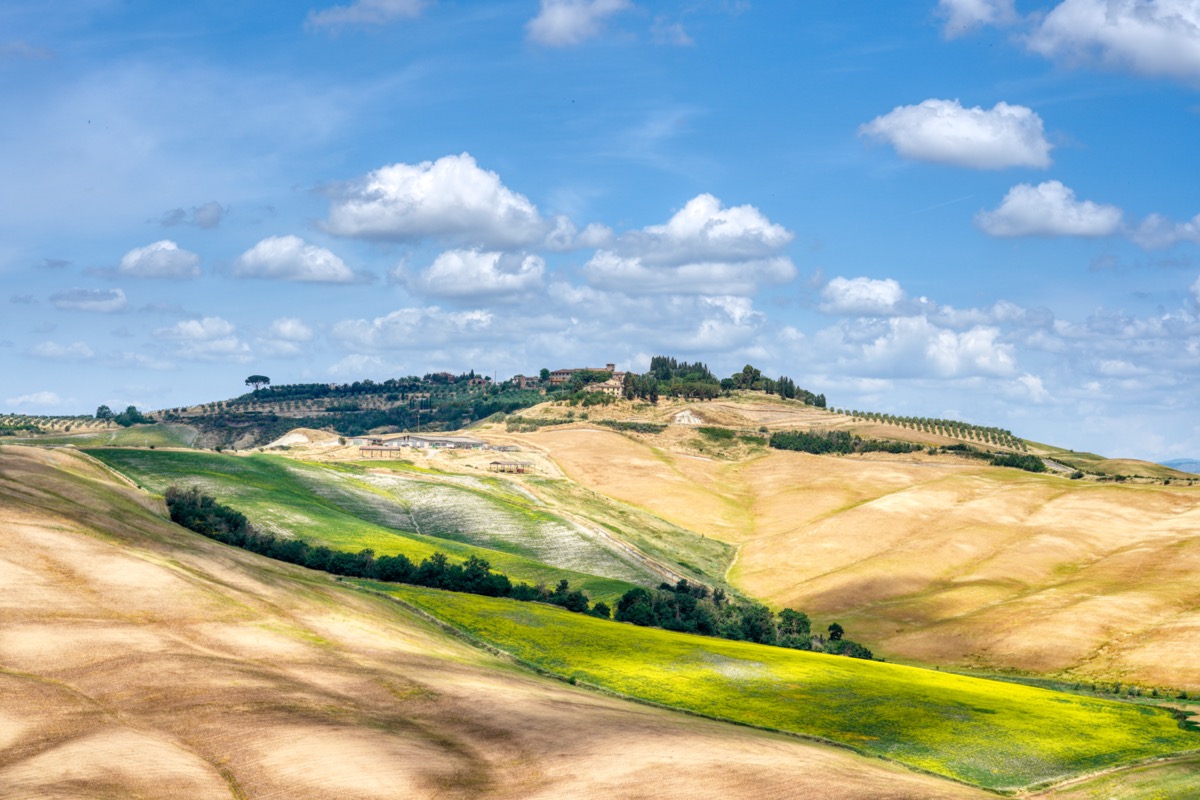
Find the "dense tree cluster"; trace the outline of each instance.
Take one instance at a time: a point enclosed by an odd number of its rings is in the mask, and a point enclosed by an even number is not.
[[[1046,465],[1042,459],[1032,455],[1024,454],[997,453],[991,456],[991,463],[996,466],[1011,467],[1037,473],[1046,472]]]
[[[777,614],[761,604],[730,601],[721,589],[710,591],[707,587],[681,580],[676,584],[662,583],[655,592],[640,587],[632,589],[622,596],[615,610],[614,619],[638,625],[805,650],[813,650],[870,659],[874,656],[868,649],[843,637],[843,628],[836,623],[830,624],[828,638],[812,634],[810,618],[802,612],[786,608]]]
[[[114,422],[123,427],[129,427],[135,424],[141,424],[153,422],[154,420],[142,414],[136,407],[131,405],[126,408],[126,410],[118,414],[114,414],[108,405],[102,405],[98,407],[95,415],[95,419],[104,421],[109,420]]]
[[[769,446],[776,449],[788,450],[819,454],[842,454],[870,452],[910,453],[923,448],[913,443],[875,439],[865,439],[844,431],[810,431],[783,431],[772,434],[769,441]]]
[[[654,403],[662,396],[700,400],[709,400],[739,390],[772,393],[786,399],[797,399],[814,406],[825,407],[825,397],[798,387],[790,378],[782,377],[777,380],[766,377],[755,367],[747,365],[729,378],[718,379],[703,362],[681,362],[669,356],[654,356],[649,371],[641,375],[626,373],[623,383],[623,394],[626,400],[642,399]]]

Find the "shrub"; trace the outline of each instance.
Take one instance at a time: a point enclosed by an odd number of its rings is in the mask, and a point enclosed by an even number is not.
[[[995,466],[1010,467],[1036,473],[1046,472],[1046,466],[1042,459],[1032,455],[1004,454],[999,453],[992,456],[991,463]]]
[[[596,423],[618,431],[648,434],[657,434],[663,432],[667,427],[665,424],[657,423],[630,421],[606,420],[601,420]]]

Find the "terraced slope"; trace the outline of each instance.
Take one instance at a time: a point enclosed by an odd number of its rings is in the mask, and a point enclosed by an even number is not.
[[[253,522],[277,533],[344,550],[373,549],[377,555],[404,554],[417,562],[440,550],[460,559],[476,552],[514,579],[553,584],[563,577],[595,599],[612,602],[631,587],[633,581],[654,585],[661,579],[629,557],[587,535],[587,531],[518,504],[517,500],[447,483],[430,483],[395,475],[373,475],[361,470],[308,464],[277,456],[238,456],[186,451],[100,449],[88,452],[159,494],[172,484],[195,485],[246,514]],[[587,568],[587,573],[570,568],[577,565]]]
[[[639,698],[729,720],[826,739],[928,771],[992,789],[1009,791],[1177,752],[1200,749],[1200,733],[1183,730],[1173,716],[1161,709],[1069,695],[1030,687],[907,667],[644,628],[576,615],[549,606],[397,586],[394,594],[543,669]]]
[[[774,452],[740,461],[701,459],[602,430],[559,429],[521,435],[521,439],[548,452],[569,476],[586,487],[647,510],[681,526],[740,547],[728,580],[745,592],[779,606],[802,608],[824,620],[837,619],[874,650],[891,658],[982,668],[1005,668],[1196,691],[1200,685],[1200,582],[1200,487],[1097,484],[1011,470],[913,457],[843,458]]]
[[[168,523],[158,502],[77,453],[0,446],[0,746],[0,796],[20,798],[110,797],[382,800],[386,798],[695,798],[700,796],[910,800],[979,800],[990,795],[846,752],[624,702],[528,674],[447,636],[387,600],[357,592],[322,575],[219,545]]]

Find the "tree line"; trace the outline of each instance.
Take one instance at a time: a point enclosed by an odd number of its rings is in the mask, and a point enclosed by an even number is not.
[[[707,587],[682,580],[674,586],[664,583],[654,592],[637,586],[621,598],[615,613],[605,602],[592,603],[584,590],[572,589],[568,580],[560,580],[554,589],[515,582],[503,573],[493,571],[487,561],[475,555],[460,563],[451,563],[446,554],[437,551],[417,565],[403,555],[377,557],[370,548],[355,553],[311,545],[302,540],[280,538],[251,524],[245,515],[202,493],[197,487],[170,486],[164,495],[171,521],[214,540],[278,560],[342,576],[377,580],[524,601],[537,601],[557,605],[569,611],[641,625],[802,649],[813,649],[864,658],[873,657],[865,647],[843,639],[841,625],[831,624],[828,637],[812,636],[808,615],[785,608],[778,616],[762,605],[730,602],[720,588],[710,593]]]
[[[664,582],[654,592],[640,587],[629,590],[617,603],[614,619],[638,625],[810,651],[816,651],[867,659],[873,659],[873,653],[865,646],[844,638],[844,629],[836,622],[827,627],[826,635],[812,633],[810,618],[803,612],[785,608],[777,614],[759,603],[731,602],[722,589],[710,590],[705,586],[682,579],[673,586]]]
[[[870,452],[909,453],[923,449],[921,445],[905,442],[863,438],[845,431],[810,431],[782,431],[772,434],[769,440],[769,446],[775,449],[787,450],[819,454],[843,454]]]
[[[799,399],[807,404],[823,408],[827,405],[824,394],[816,394],[797,386],[793,380],[785,376],[775,379],[764,376],[760,370],[750,365],[745,365],[742,370],[727,378],[718,379],[703,362],[679,361],[669,356],[653,356],[649,370],[643,374],[626,373],[623,382],[623,396],[628,400],[639,399],[654,403],[662,396],[700,400],[710,400],[720,396],[727,396],[736,390],[755,391],[776,394],[785,399]]]
[[[539,600],[580,612],[599,611],[607,618],[610,610],[602,603],[591,606],[583,590],[573,590],[565,579],[554,589],[513,582],[504,573],[495,572],[486,560],[473,555],[461,563],[451,563],[446,553],[436,552],[416,565],[404,555],[376,557],[372,549],[364,549],[356,553],[312,545],[300,539],[285,539],[257,528],[241,512],[219,503],[195,487],[185,488],[171,486],[164,495],[171,521],[209,538],[278,560],[341,576],[378,580],[497,597],[509,597],[519,600]]]
[[[1027,450],[1025,443],[1010,431],[999,427],[981,426],[957,420],[893,415],[885,413],[834,408],[833,412],[852,417],[855,421],[859,420],[893,425],[918,431],[1008,447],[1019,450]]]

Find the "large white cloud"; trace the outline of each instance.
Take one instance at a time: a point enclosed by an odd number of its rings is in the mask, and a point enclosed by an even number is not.
[[[1028,39],[1029,48],[1044,55],[1077,60],[1093,58],[1110,67],[1128,69],[1143,75],[1169,77],[1194,82],[1200,81],[1200,4],[1194,0],[1064,0],[1042,19]]]
[[[552,228],[528,198],[507,188],[495,172],[481,169],[471,155],[464,153],[417,164],[396,163],[379,169],[334,192],[326,228],[336,235],[386,240],[412,240],[430,237],[450,239],[470,246],[503,249],[540,242]]]
[[[1017,17],[1012,0],[939,0],[938,13],[945,18],[944,34],[949,38],[960,36],[978,27],[989,25],[1005,24],[1016,21]]]
[[[825,286],[822,292],[821,311],[831,314],[874,316],[888,316],[896,314],[905,298],[905,294],[899,283],[893,279],[882,280],[859,277],[851,279],[836,277]]]
[[[816,337],[817,348],[837,360],[840,369],[856,375],[878,376],[956,378],[979,376],[1008,376],[1014,373],[1016,362],[1014,346],[1001,340],[1001,329],[991,326],[977,326],[958,332],[938,326],[925,315],[890,317],[883,321],[848,321],[820,332]]]
[[[1023,183],[1011,188],[997,209],[978,213],[975,219],[977,225],[989,235],[1001,237],[1040,236],[1077,236],[1094,237],[1111,235],[1121,230],[1122,210],[1114,206],[1077,200],[1074,191],[1054,179],[1035,186]]]
[[[665,224],[651,226],[623,235],[612,250],[599,250],[583,269],[589,281],[602,288],[690,294],[735,295],[752,294],[761,283],[782,283],[794,277],[796,270],[790,259],[781,252],[795,236],[783,226],[771,222],[755,207],[748,205],[724,208],[720,200],[710,194],[702,194],[692,199]]]
[[[327,249],[309,244],[299,237],[292,235],[267,237],[233,261],[232,269],[234,276],[272,279],[301,282],[336,283],[350,283],[356,280],[354,273],[340,258]]]
[[[526,25],[530,39],[541,44],[560,47],[578,44],[600,34],[604,29],[605,21],[611,16],[632,7],[630,0],[541,0],[539,13]]]
[[[119,275],[130,277],[184,279],[200,276],[200,255],[179,248],[175,241],[163,240],[148,245],[130,250],[122,257],[118,270]]]
[[[110,313],[122,311],[127,307],[127,297],[122,289],[93,289],[71,288],[54,293],[50,297],[51,303],[60,310],[74,310],[104,313]]]
[[[427,0],[357,0],[349,5],[335,6],[319,11],[311,11],[307,19],[307,25],[314,28],[329,27],[337,27],[356,24],[363,25],[375,25],[388,23],[400,19],[417,17],[428,3]]]
[[[203,317],[205,318],[180,321],[173,326],[157,329],[154,333],[156,338],[176,342],[176,356],[187,359],[201,361],[230,361],[242,363],[250,361],[250,348],[235,335],[236,325],[220,317]]]
[[[462,298],[521,294],[541,288],[545,269],[545,260],[535,255],[509,255],[498,252],[483,252],[476,250],[450,250],[439,255],[428,269],[423,271],[416,280],[408,282],[410,286],[430,295]]]
[[[1043,123],[1040,116],[1027,107],[1000,102],[990,110],[980,107],[964,108],[958,100],[928,99],[917,105],[900,106],[860,127],[860,134],[890,143],[902,158],[979,169],[998,169],[1021,166],[1042,168],[1049,167],[1051,144],[1045,139]]]

